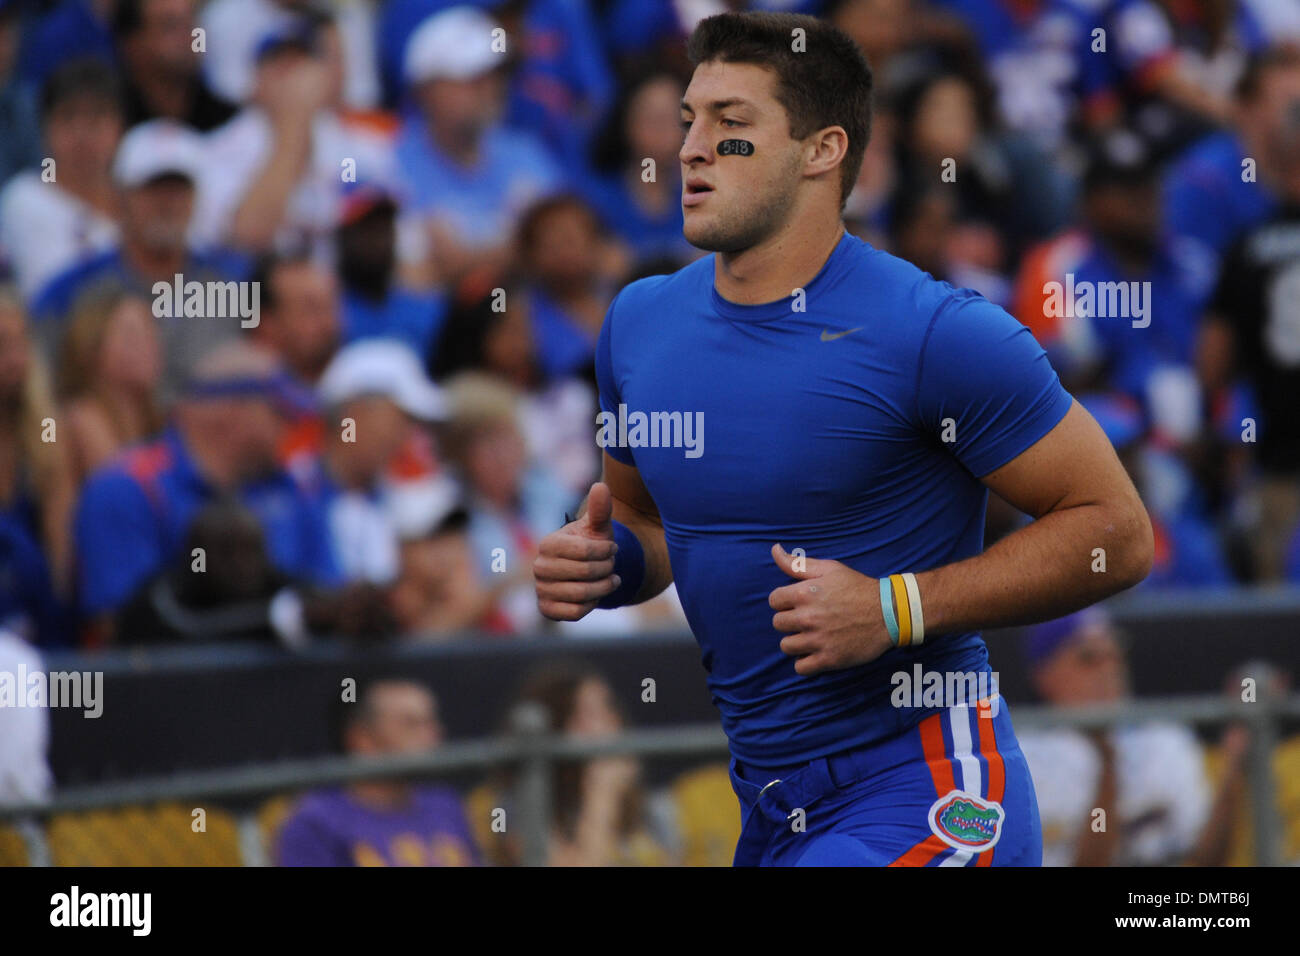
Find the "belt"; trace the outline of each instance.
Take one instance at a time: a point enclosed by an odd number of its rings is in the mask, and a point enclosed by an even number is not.
[[[880,755],[871,748],[863,748],[814,759],[804,764],[781,769],[765,769],[740,764],[733,756],[730,766],[732,784],[741,802],[743,815],[747,819],[755,810],[773,823],[782,824],[798,809],[805,809],[831,791],[848,786],[865,778],[881,765]]]
[[[797,810],[805,810],[830,791],[847,786],[868,776],[873,766],[879,766],[879,757],[872,761],[870,749],[861,749],[821,758],[783,770],[768,770],[741,765],[732,757],[729,775],[742,807],[742,831],[735,857],[735,866],[758,866],[774,829],[788,827]]]
[[[733,781],[742,799],[748,796],[748,803],[756,802],[760,794],[779,783],[786,794],[799,794],[809,800],[832,789],[848,786],[865,778],[881,766],[882,762],[876,748],[867,747],[818,758],[805,763],[781,768],[761,768],[741,764],[733,758],[731,762]]]

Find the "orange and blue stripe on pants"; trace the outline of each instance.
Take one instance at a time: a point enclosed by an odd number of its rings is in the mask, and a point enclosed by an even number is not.
[[[1040,866],[1042,845],[1037,804],[1028,766],[1019,748],[1004,701],[995,710],[967,705],[931,710],[906,732],[852,753],[817,759],[799,768],[759,770],[732,762],[732,783],[740,799],[743,824],[735,865],[864,866]]]

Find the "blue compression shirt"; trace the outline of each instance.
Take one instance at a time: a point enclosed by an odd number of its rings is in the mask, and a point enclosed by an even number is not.
[[[987,671],[987,651],[978,632],[927,635],[921,647],[891,650],[867,665],[810,676],[797,675],[772,623],[769,592],[792,581],[770,557],[774,542],[813,558],[837,560],[870,577],[931,569],[981,553],[987,492],[979,479],[1031,447],[1063,418],[1073,401],[1028,329],[973,291],[956,289],[846,233],[802,296],[751,306],[727,302],[713,288],[714,256],[703,258],[671,275],[643,279],[624,287],[610,307],[599,339],[596,358],[601,410],[623,418],[620,446],[604,448],[614,459],[637,468],[662,517],[676,587],[701,650],[712,696],[738,761],[760,767],[789,766],[893,736],[926,717],[926,710],[890,706],[891,676],[897,670]],[[683,429],[638,428],[637,414],[682,412]]]

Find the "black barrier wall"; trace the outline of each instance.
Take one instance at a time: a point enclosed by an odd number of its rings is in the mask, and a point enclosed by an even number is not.
[[[344,681],[397,673],[423,680],[437,693],[449,740],[483,737],[498,733],[522,683],[535,669],[553,660],[588,665],[606,675],[630,726],[649,727],[716,720],[696,645],[687,633],[632,638],[563,640],[482,638],[437,645],[352,646],[334,641],[297,654],[268,647],[218,646],[49,655],[50,670],[98,670],[104,673],[102,717],[88,720],[75,710],[52,710],[51,762],[58,783],[67,786],[139,775],[221,767],[333,752],[328,715]],[[1266,659],[1300,679],[1300,598],[1294,593],[1251,592],[1226,598],[1186,595],[1134,600],[1112,606],[1115,618],[1127,638],[1135,693],[1154,696],[1219,692],[1230,669],[1250,659]],[[1017,629],[987,633],[991,661],[1009,704],[1032,700]],[[643,703],[643,681],[654,679],[655,703]]]

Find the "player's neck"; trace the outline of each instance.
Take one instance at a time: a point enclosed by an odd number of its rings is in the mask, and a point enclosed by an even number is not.
[[[720,253],[715,256],[715,289],[724,299],[737,304],[752,305],[776,301],[791,295],[795,289],[803,288],[818,275],[845,232],[842,220],[837,215],[816,221],[796,221],[757,245],[738,253]]]

